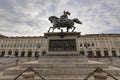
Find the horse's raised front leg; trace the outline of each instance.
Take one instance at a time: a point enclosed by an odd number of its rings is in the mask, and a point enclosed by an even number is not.
[[[66,28],[67,32],[69,32],[69,28],[68,27]]]
[[[77,28],[73,26],[73,28],[72,32],[75,32],[73,31]]]
[[[48,31],[49,32],[51,28],[52,28],[54,27],[50,27]]]

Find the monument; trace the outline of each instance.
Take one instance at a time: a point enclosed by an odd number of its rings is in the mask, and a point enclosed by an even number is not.
[[[59,18],[55,16],[50,16],[49,19],[50,22],[53,23],[53,27],[50,27],[47,34],[46,32],[45,35],[46,39],[47,37],[47,46],[48,44],[47,49],[47,54],[53,54],[60,55],[64,54],[62,55],[66,54],[66,55],[68,54],[75,55],[79,54],[79,48],[78,37],[80,36],[80,32],[74,32],[74,31],[76,27],[75,28],[74,23],[82,24],[83,23],[76,18],[72,19],[67,18],[69,17],[67,16],[71,14],[69,13],[71,12],[65,11],[64,10],[63,15],[59,16],[61,17]],[[61,32],[53,32],[55,28],[60,29],[61,29]],[[60,28],[65,28],[67,29],[66,32],[63,32],[63,29]],[[72,29],[72,32],[69,32],[69,29]],[[50,30],[52,29],[53,29],[51,33]]]
[[[38,60],[33,61],[24,63],[19,66],[17,66],[4,70],[4,72],[0,73],[0,80],[27,80],[27,79],[32,80],[108,80],[106,79],[111,80],[119,80],[120,78],[120,68],[113,67],[107,64],[102,62],[99,62],[88,60],[89,59],[85,56],[79,55],[78,49],[79,47],[78,39],[80,36],[80,32],[74,32],[75,28],[73,23],[76,22],[82,24],[77,18],[70,20],[72,19],[68,19],[68,15],[70,15],[70,12],[66,11],[64,11],[64,14],[59,18],[55,16],[52,16],[48,19],[53,23],[53,27],[50,27],[50,28],[47,33],[43,36],[47,38],[47,49],[46,54],[42,55],[40,55]],[[61,27],[65,27],[68,29],[64,33],[62,29],[61,32],[53,32],[56,28],[60,29]],[[109,75],[113,75],[112,78],[107,76]],[[69,29],[72,29],[72,32],[69,32]],[[51,33],[50,30],[50,29],[53,29]],[[30,66],[30,71],[29,69]],[[24,71],[29,71],[27,72]],[[20,76],[22,75],[23,77]],[[91,78],[89,77],[92,76]],[[38,47],[39,49],[39,46]],[[110,74],[107,74],[108,73]],[[36,74],[38,75],[35,75]],[[113,77],[114,76],[116,77]],[[19,76],[19,79],[18,78]],[[89,78],[91,79],[88,79]]]

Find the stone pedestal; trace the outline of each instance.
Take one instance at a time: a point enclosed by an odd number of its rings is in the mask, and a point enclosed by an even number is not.
[[[47,54],[79,54],[79,48],[78,37],[80,36],[80,32],[56,32],[52,33],[45,33],[45,37],[47,38],[47,51],[46,49]]]
[[[34,80],[35,73],[33,72],[25,72],[21,75],[23,76],[23,80]]]
[[[95,79],[93,80],[107,80],[108,75],[107,74],[102,72],[103,73],[100,73],[96,72],[95,74],[94,72],[94,77]]]

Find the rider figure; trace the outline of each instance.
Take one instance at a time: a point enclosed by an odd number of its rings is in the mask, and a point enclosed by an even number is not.
[[[64,10],[63,14],[64,15],[60,16],[60,22],[65,21],[67,21],[68,17],[69,14],[70,16],[70,12]]]

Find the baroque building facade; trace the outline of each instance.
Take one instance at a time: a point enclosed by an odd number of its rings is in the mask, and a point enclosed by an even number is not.
[[[79,48],[79,54],[86,55],[88,55],[90,57],[105,57],[112,56],[117,57],[119,56],[120,58],[120,34],[88,34],[84,35],[80,35],[78,38]],[[36,57],[38,52],[38,51],[42,54],[46,51],[47,41],[47,39],[46,38],[42,36],[20,37],[9,37],[2,35],[0,35],[0,57],[10,56],[19,57]],[[39,45],[40,47],[37,46]]]

